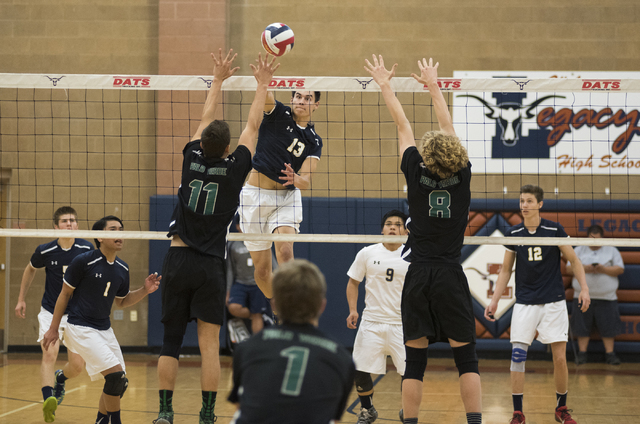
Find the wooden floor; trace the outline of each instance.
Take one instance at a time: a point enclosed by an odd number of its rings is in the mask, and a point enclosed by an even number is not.
[[[604,364],[570,365],[570,381],[568,403],[578,424],[640,423],[640,363],[628,363],[617,366],[609,366]],[[34,354],[0,354],[0,423],[33,424],[43,422],[39,375],[40,355]],[[458,376],[451,359],[430,359],[424,385],[424,396],[421,408],[420,423],[444,424],[449,423],[466,423],[465,416],[459,395]],[[151,423],[157,416],[158,400],[156,369],[157,357],[150,355],[125,355],[130,384],[122,403],[122,417],[125,424]],[[483,415],[485,423],[508,423],[512,413],[511,391],[509,385],[509,360],[481,360],[480,365],[483,389]],[[524,405],[527,424],[554,423],[555,391],[553,385],[552,363],[547,361],[528,361]],[[103,387],[103,381],[91,382],[85,371],[80,377],[67,381],[67,391],[63,404],[58,407],[55,423],[94,423],[97,411],[97,402]],[[197,424],[201,400],[199,380],[199,357],[181,358],[176,392],[174,396],[175,424]],[[398,413],[401,406],[400,378],[393,370],[386,375],[377,377],[375,387],[374,404],[379,413],[378,423],[399,422]],[[228,424],[235,408],[225,400],[231,385],[231,358],[224,357],[222,367],[222,375],[216,411],[219,424]],[[354,391],[351,395],[349,405],[343,417],[342,423],[355,423],[360,406]]]

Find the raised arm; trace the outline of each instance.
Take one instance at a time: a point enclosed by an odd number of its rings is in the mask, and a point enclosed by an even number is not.
[[[281,64],[275,64],[276,56],[270,62],[267,55],[263,61],[261,53],[256,62],[258,66],[251,65],[254,75],[257,81],[257,87],[255,96],[250,109],[246,125],[240,137],[238,144],[246,146],[253,155],[257,135],[263,113],[263,110],[267,96],[267,90],[274,73]]]
[[[212,52],[210,56],[214,59],[213,78],[204,106],[201,122],[191,141],[200,139],[202,131],[215,119],[215,114],[218,105],[223,81],[232,76],[240,67],[230,68],[237,54],[233,54],[233,49],[230,49],[226,57],[222,58],[222,49],[219,49],[218,58]]]
[[[421,72],[420,76],[412,73],[412,77],[422,84],[427,85],[432,98],[439,125],[442,132],[452,135],[456,135],[452,122],[452,119],[446,102],[437,82],[437,70],[439,66],[439,63],[434,64],[431,57],[428,62],[424,57],[422,60],[417,62]]]
[[[391,80],[395,74],[397,64],[394,64],[390,71],[385,68],[383,58],[380,54],[379,59],[373,54],[373,66],[367,59],[366,62],[365,70],[370,73],[374,80],[380,87],[388,109],[398,129],[398,137],[399,153],[401,157],[407,148],[415,145],[415,141],[413,131],[401,105],[390,85]]]
[[[266,114],[272,112],[276,104],[274,93],[271,91],[267,93],[267,95],[263,110]]]

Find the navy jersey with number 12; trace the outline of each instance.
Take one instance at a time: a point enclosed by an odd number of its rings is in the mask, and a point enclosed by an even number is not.
[[[543,304],[556,302],[565,299],[565,292],[561,272],[561,252],[558,246],[512,245],[506,245],[505,248],[516,253],[516,273],[515,277],[516,287],[516,303],[525,304]],[[542,218],[540,224],[534,233],[530,233],[522,223],[510,228],[504,236],[508,237],[569,237],[561,224]]]

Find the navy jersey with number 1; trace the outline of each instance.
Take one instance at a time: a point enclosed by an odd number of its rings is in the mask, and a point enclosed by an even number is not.
[[[67,269],[64,276],[64,282],[74,289],[68,319],[69,323],[93,328],[99,330],[107,330],[111,327],[110,322],[111,308],[115,297],[124,298],[129,292],[129,270],[127,264],[117,257],[113,263],[109,262],[99,249],[76,256]]]

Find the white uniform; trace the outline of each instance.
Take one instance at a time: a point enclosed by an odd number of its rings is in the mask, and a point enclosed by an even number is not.
[[[380,243],[363,248],[357,255],[347,274],[351,278],[358,281],[365,279],[365,308],[361,315],[361,320],[354,344],[353,357],[358,371],[380,374],[386,374],[386,356],[390,355],[399,374],[403,375],[405,368],[405,352],[402,327],[401,306],[401,298],[402,290],[409,263],[403,260],[401,256],[404,244],[394,251],[390,251]]]

